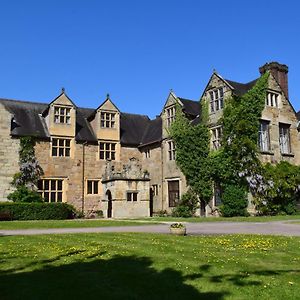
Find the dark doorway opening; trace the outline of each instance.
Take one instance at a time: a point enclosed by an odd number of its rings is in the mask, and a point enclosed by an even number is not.
[[[107,198],[108,202],[107,214],[107,218],[111,218],[112,216],[112,196],[110,191],[109,189],[106,193]]]
[[[150,198],[149,205],[150,205],[149,209],[150,213],[150,217],[154,216],[153,215],[153,202],[154,192],[152,188],[150,188]]]

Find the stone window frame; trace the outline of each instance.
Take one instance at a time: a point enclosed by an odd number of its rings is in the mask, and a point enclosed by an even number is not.
[[[100,128],[107,128],[114,129],[116,124],[116,113],[114,112],[104,111],[100,111]]]
[[[280,151],[282,155],[287,154],[291,154],[292,152],[291,146],[290,131],[291,124],[283,123],[280,122],[279,125],[279,141]]]
[[[71,125],[71,107],[60,105],[54,105],[54,123],[57,124],[62,124]]]
[[[176,149],[175,144],[173,140],[169,140],[168,142],[167,140],[168,148],[168,160],[171,161],[175,160],[176,158]]]
[[[137,202],[138,200],[138,191],[127,191],[126,194],[126,198],[127,202]]]
[[[154,184],[151,186],[152,190],[153,196],[158,196],[158,188],[159,190],[158,184]]]
[[[144,152],[146,160],[147,159],[151,157],[151,153],[150,149],[145,149]]]
[[[117,143],[112,141],[108,141],[102,140],[100,141],[99,142],[99,159],[102,160],[116,160],[116,153]]]
[[[261,118],[259,125],[258,144],[259,148],[261,152],[270,152],[271,148],[270,135],[270,121],[268,120],[262,120]]]
[[[65,183],[65,178],[42,178],[38,180],[38,192],[42,197],[44,200],[44,202],[66,202],[65,197],[65,186],[64,181]]]
[[[53,136],[55,137],[51,137],[51,156],[54,157],[71,157],[71,149],[72,139],[70,138],[65,138],[59,137]]]
[[[219,88],[215,88],[208,91],[210,106],[209,104],[210,109],[210,113],[214,113],[224,108],[224,87],[217,87]]]
[[[218,125],[218,126],[213,127],[209,130],[211,130],[211,145],[213,150],[217,150],[221,147],[221,143],[223,132],[223,127],[222,125]]]
[[[175,121],[176,113],[176,108],[175,104],[171,106],[170,106],[165,109],[166,115],[167,127],[170,127],[173,122]]]
[[[88,178],[90,179],[86,179],[86,195],[92,196],[93,195],[99,195],[100,193],[100,187],[99,182],[100,184],[100,179],[92,179]]]
[[[268,90],[267,92],[266,99],[266,105],[270,107],[279,108],[281,101],[281,94],[280,92]]]

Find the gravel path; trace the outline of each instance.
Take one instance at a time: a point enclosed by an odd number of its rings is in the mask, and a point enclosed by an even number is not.
[[[191,223],[185,223],[187,228],[187,234],[196,235],[225,234],[258,234],[273,235],[296,236],[300,236],[300,224],[295,224],[291,221],[276,221],[272,222],[261,222],[257,223],[251,222],[213,222]],[[153,225],[127,226],[117,227],[104,227],[82,228],[71,228],[49,229],[33,229],[11,230],[0,230],[0,236],[19,235],[55,234],[82,233],[94,233],[117,232],[134,232],[157,233],[162,233],[164,234],[169,233],[169,221],[163,224]]]

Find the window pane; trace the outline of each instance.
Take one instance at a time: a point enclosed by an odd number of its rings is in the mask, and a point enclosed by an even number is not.
[[[132,194],[131,193],[127,193],[127,201],[131,201],[131,196]]]
[[[38,180],[38,190],[43,190],[43,181],[42,180]]]
[[[64,141],[66,140],[60,139],[59,140],[59,146],[63,147],[64,145]]]
[[[57,195],[57,202],[62,202],[62,192],[58,192]]]
[[[52,139],[52,144],[53,146],[57,146],[57,139]]]
[[[56,200],[56,192],[51,192],[51,196],[50,200],[51,202],[55,202]]]
[[[68,157],[70,156],[70,150],[71,149],[67,148],[65,150],[65,156]]]
[[[64,148],[59,148],[59,156],[64,156]]]
[[[88,189],[87,193],[90,194],[92,194],[92,181],[88,181]]]
[[[115,151],[113,150],[115,150],[115,145],[117,144],[111,144],[111,150]]]
[[[104,159],[104,152],[102,151],[100,151],[100,159]]]
[[[111,160],[115,160],[115,152],[112,152],[111,155]]]
[[[44,200],[45,202],[49,202],[49,193],[48,192],[44,192]]]
[[[98,194],[98,181],[94,181],[94,194]]]
[[[63,181],[62,180],[58,180],[57,183],[57,190],[63,191],[62,190],[62,183]]]
[[[132,193],[133,199],[133,201],[137,201],[137,193]]]
[[[65,145],[66,147],[70,147],[70,140],[65,140]]]
[[[56,180],[51,180],[51,190],[56,190]]]
[[[49,180],[44,180],[44,190],[49,190]]]

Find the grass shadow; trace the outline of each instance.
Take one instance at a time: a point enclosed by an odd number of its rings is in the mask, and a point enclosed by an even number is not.
[[[1,299],[69,299],[128,299],[137,300],[158,299],[162,300],[167,299],[210,299],[221,300],[230,293],[226,292],[202,292],[184,282],[186,280],[180,271],[169,268],[158,271],[152,267],[152,260],[147,257],[125,256],[116,256],[109,259],[99,259],[91,261],[76,262],[68,265],[52,266],[45,266],[38,270],[34,270],[30,272],[0,272],[0,281]]]

